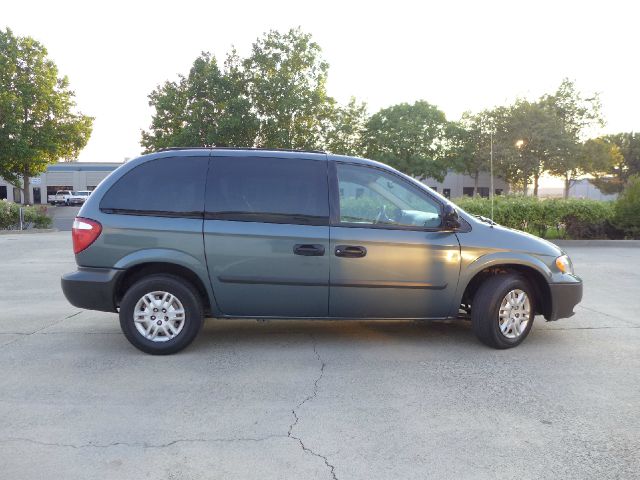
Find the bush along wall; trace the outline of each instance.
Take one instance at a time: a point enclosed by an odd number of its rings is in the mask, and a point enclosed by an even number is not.
[[[29,206],[23,206],[3,199],[0,203],[0,229],[5,230],[18,230],[20,227],[20,207],[23,207],[23,229],[38,228],[50,228],[52,224],[51,218],[47,216],[47,207],[43,205]]]
[[[625,232],[617,227],[614,221],[616,203],[582,199],[539,199],[535,197],[513,196],[495,196],[494,201],[494,215],[493,220],[504,226],[528,232],[544,238],[559,239],[618,239],[625,238]],[[464,197],[453,201],[468,213],[491,217],[491,204],[490,199],[477,197]]]
[[[640,175],[633,175],[630,178],[622,194],[615,204],[615,209],[614,224],[626,234],[629,238],[640,238]]]

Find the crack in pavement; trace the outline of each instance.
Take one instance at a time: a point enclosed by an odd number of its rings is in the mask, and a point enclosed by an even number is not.
[[[45,442],[29,438],[15,437],[0,439],[0,444],[23,442],[44,446],[79,449],[90,448],[110,448],[119,446],[136,447],[147,449],[169,447],[181,443],[204,443],[227,442],[260,442],[278,438],[282,438],[295,440],[304,452],[322,460],[329,469],[333,480],[337,480],[335,466],[331,464],[326,456],[316,452],[307,446],[300,437],[294,435],[293,431],[300,419],[297,412],[305,403],[317,397],[319,381],[323,378],[326,364],[319,355],[315,338],[312,334],[313,350],[320,365],[320,371],[313,384],[313,391],[296,405],[291,411],[294,421],[290,424],[286,435],[280,434],[273,434],[261,437],[237,437],[215,438],[208,439],[204,438],[193,438],[177,439],[166,443],[154,444],[143,442],[126,442],[120,441],[103,444],[89,442],[84,444],[63,443],[59,442]],[[82,312],[78,312],[33,332],[20,335],[18,339],[35,334]],[[45,332],[39,335],[46,335]]]
[[[62,447],[75,449],[94,448],[108,448],[120,446],[131,447],[139,447],[144,449],[161,448],[166,448],[181,443],[221,443],[244,442],[260,442],[276,438],[287,438],[289,437],[278,433],[278,435],[269,435],[262,437],[225,437],[221,438],[201,439],[197,438],[193,439],[177,439],[166,443],[156,444],[149,444],[145,442],[115,442],[104,444],[99,444],[90,442],[85,444],[74,444],[54,442],[45,442],[28,438],[18,437],[14,437],[0,440],[0,443],[24,442],[44,446]]]
[[[618,317],[618,316],[603,312],[586,306],[581,304],[580,304],[575,307],[582,309],[608,317],[621,321],[629,325],[636,325],[624,318]]]
[[[79,311],[65,317],[44,326],[32,332],[26,333],[19,333],[15,334],[19,337],[3,345],[3,348],[13,344],[19,340],[32,335],[38,334],[42,331],[54,326],[60,323],[69,318],[74,317],[84,312],[83,311]]]
[[[298,409],[307,402],[317,397],[318,391],[318,383],[323,377],[326,364],[319,355],[315,338],[311,335],[313,342],[313,350],[316,357],[321,365],[320,372],[317,378],[315,379],[312,393],[310,394],[299,403],[291,411],[294,418],[294,422],[290,424],[287,435],[288,437],[297,441],[304,452],[321,459],[330,470],[333,480],[337,480],[337,477],[335,473],[335,466],[330,463],[329,462],[327,457],[316,452],[305,445],[301,438],[298,437],[293,434],[293,430],[298,423],[300,419],[296,411]]]

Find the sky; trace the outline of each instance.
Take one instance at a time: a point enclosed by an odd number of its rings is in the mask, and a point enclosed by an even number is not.
[[[464,111],[477,111],[513,101],[517,97],[535,98],[554,91],[565,76],[575,81],[581,92],[600,92],[607,125],[600,133],[640,130],[640,77],[638,21],[640,17],[640,2],[634,1],[476,1],[366,2],[325,0],[321,2],[287,1],[230,2],[162,1],[92,2],[0,0],[0,28],[8,27],[20,36],[31,36],[44,44],[61,73],[69,78],[80,112],[95,117],[92,137],[80,156],[79,161],[119,162],[141,154],[140,132],[149,126],[152,113],[147,96],[158,85],[186,73],[199,53],[207,50],[221,60],[232,45],[245,55],[257,37],[272,29],[284,31],[296,26],[313,35],[329,65],[328,93],[344,103],[352,96],[368,104],[370,113],[395,103],[425,100],[441,108],[449,120],[457,120]]]

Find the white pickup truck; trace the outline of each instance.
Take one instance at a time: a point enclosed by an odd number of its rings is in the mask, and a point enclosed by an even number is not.
[[[80,205],[84,203],[87,199],[91,193],[90,191],[80,191],[58,190],[54,196],[49,196],[48,199],[49,203],[53,205]]]

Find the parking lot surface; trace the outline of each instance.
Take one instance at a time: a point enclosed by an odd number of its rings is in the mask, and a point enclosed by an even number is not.
[[[528,339],[514,350],[494,351],[476,341],[467,322],[417,322],[208,320],[196,341],[182,353],[167,357],[148,356],[134,349],[121,335],[116,314],[82,311],[66,303],[59,286],[60,274],[75,269],[69,232],[0,236],[0,477],[10,479],[142,479],[350,479],[637,478],[640,474],[640,353],[640,248],[567,248],[585,282],[585,296],[574,317],[547,324],[539,316]]]
[[[71,231],[74,220],[80,209],[80,206],[67,206],[62,205],[58,206],[48,206],[48,212],[52,219],[52,224],[53,228],[63,231]]]

